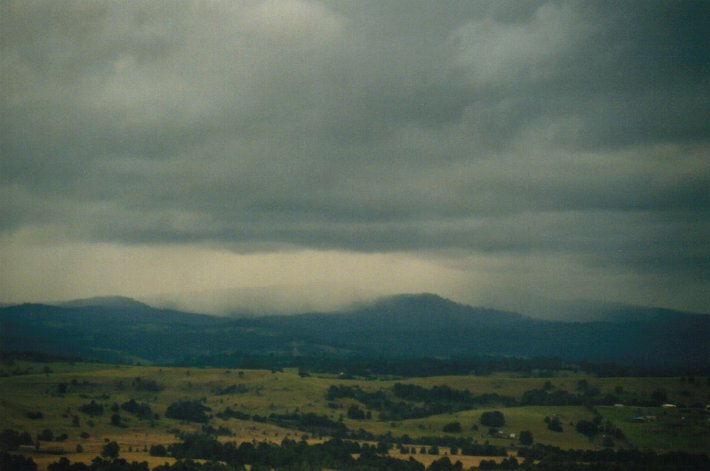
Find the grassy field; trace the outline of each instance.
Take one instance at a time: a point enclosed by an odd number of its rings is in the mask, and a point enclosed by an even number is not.
[[[683,408],[672,408],[600,407],[599,411],[605,419],[613,422],[621,429],[631,442],[640,448],[644,448],[667,451],[678,450],[700,453],[708,452],[710,448],[710,438],[708,434],[708,424],[710,420],[710,414],[707,410]],[[635,422],[634,417],[643,417],[648,418],[643,422]]]
[[[55,437],[67,434],[65,441],[42,441],[38,450],[33,446],[23,446],[22,453],[33,457],[42,469],[57,459],[60,451],[72,460],[90,461],[108,441],[115,440],[121,447],[121,456],[158,465],[172,459],[150,457],[147,452],[150,445],[175,443],[175,431],[198,431],[202,425],[166,418],[165,414],[170,404],[180,400],[204,400],[213,415],[227,408],[258,416],[299,412],[311,412],[343,421],[350,430],[362,429],[375,435],[389,433],[398,436],[406,434],[413,438],[444,435],[443,426],[454,421],[461,423],[461,432],[447,435],[472,438],[479,442],[508,447],[511,451],[520,446],[517,438],[521,430],[531,431],[536,442],[567,448],[600,449],[601,437],[592,440],[574,430],[578,420],[592,420],[594,412],[581,406],[542,406],[483,408],[402,421],[379,421],[375,412],[372,419],[356,420],[347,418],[346,409],[353,404],[365,407],[349,397],[327,403],[325,393],[332,384],[358,386],[366,391],[390,390],[395,382],[414,384],[428,388],[443,384],[455,389],[467,389],[476,394],[497,393],[519,399],[526,390],[542,388],[547,380],[554,388],[573,392],[582,378],[603,393],[619,391],[622,398],[646,397],[658,390],[664,390],[668,402],[703,405],[695,408],[596,407],[603,418],[622,430],[628,440],[615,443],[618,447],[704,452],[710,449],[710,415],[703,406],[710,401],[710,387],[706,379],[656,378],[592,378],[572,374],[550,378],[526,378],[510,375],[434,377],[399,380],[343,380],[332,377],[301,376],[294,370],[280,371],[149,367],[105,365],[90,363],[39,363],[17,362],[11,366],[5,365],[0,372],[30,372],[0,378],[0,415],[3,429],[9,428],[30,433],[33,439],[45,429],[51,430]],[[228,429],[233,434],[219,439],[231,441],[268,441],[279,443],[285,438],[300,439],[305,432],[249,420],[213,418],[209,425]],[[130,399],[149,404],[157,420],[141,419],[121,409],[111,411],[113,404],[122,404]],[[490,436],[488,428],[479,424],[481,413],[494,409],[504,412],[505,424],[498,435]],[[102,415],[90,417],[79,409],[92,400],[105,407]],[[548,430],[545,417],[557,417],[562,425],[563,432]],[[135,378],[154,382],[161,388],[157,391],[143,390]],[[117,412],[123,420],[120,426],[112,425],[109,417]],[[657,417],[645,422],[633,422],[637,416]],[[435,458],[415,455],[425,463]],[[76,452],[78,444],[84,451]]]

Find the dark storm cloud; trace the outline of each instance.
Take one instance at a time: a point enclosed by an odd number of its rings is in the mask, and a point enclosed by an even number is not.
[[[708,265],[708,207],[710,132],[710,65],[705,48],[710,41],[707,2],[316,2],[277,0],[262,2],[3,2],[0,20],[2,75],[2,229],[8,233],[30,227],[73,239],[138,243],[216,242],[247,251],[265,244],[364,251],[447,250],[575,253],[598,265],[628,265],[644,271],[671,271],[694,276]]]

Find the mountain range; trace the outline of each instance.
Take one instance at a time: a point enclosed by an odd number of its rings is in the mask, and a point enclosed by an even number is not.
[[[615,305],[600,314],[602,320],[569,322],[535,319],[522,314],[459,304],[432,294],[391,296],[342,311],[259,317],[222,317],[156,308],[129,298],[114,297],[86,299],[56,304],[24,304],[0,307],[0,349],[14,351],[35,351],[112,362],[172,363],[200,356],[244,352],[269,355],[364,356],[386,358],[462,358],[482,355],[532,357],[545,356],[577,361],[611,362],[630,365],[705,367],[709,365],[710,316],[662,309]]]

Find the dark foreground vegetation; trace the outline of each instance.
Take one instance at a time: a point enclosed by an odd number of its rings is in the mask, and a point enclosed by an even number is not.
[[[456,455],[440,457],[427,468],[411,456],[407,459],[398,459],[389,455],[390,447],[386,442],[373,445],[335,439],[319,444],[284,440],[280,445],[244,442],[239,445],[233,442],[221,443],[208,435],[188,435],[181,441],[168,447],[166,454],[178,460],[173,464],[166,464],[153,468],[159,471],[230,471],[245,470],[248,464],[251,470],[315,470],[328,469],[351,470],[460,470],[464,467],[456,461]],[[549,446],[538,445],[520,450],[517,457],[508,457],[499,462],[491,460],[482,460],[478,469],[513,469],[546,471],[561,470],[614,470],[703,471],[710,468],[710,460],[707,455],[680,453],[659,454],[634,450],[604,450],[600,451],[580,450],[563,450]],[[129,462],[119,457],[119,449],[114,449],[110,457],[108,452],[102,457],[97,457],[89,464],[73,462],[63,457],[48,467],[48,471],[148,471],[148,463]],[[35,471],[38,466],[30,459],[0,451],[0,470]],[[196,459],[208,461],[195,463]]]

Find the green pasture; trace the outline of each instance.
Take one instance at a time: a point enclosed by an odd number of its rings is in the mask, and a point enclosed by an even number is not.
[[[631,407],[599,407],[598,409],[602,416],[616,425],[636,447],[644,449],[693,452],[700,453],[710,451],[710,411],[703,409],[699,409],[648,407],[641,408]]]
[[[596,378],[575,374],[545,378],[527,378],[516,375],[496,374],[488,376],[456,376],[383,380],[344,380],[331,376],[299,376],[296,370],[279,371],[110,365],[91,363],[47,363],[16,362],[2,367],[8,372],[31,369],[32,373],[0,377],[0,415],[3,427],[28,432],[34,437],[44,429],[51,429],[55,435],[68,434],[65,449],[74,448],[82,431],[90,434],[89,447],[99,447],[104,438],[115,439],[135,448],[156,443],[168,443],[173,440],[173,430],[197,430],[201,425],[165,418],[165,412],[171,403],[181,400],[204,400],[213,415],[228,408],[252,415],[268,416],[273,413],[312,412],[342,421],[352,430],[362,429],[375,435],[387,433],[416,437],[445,435],[443,428],[447,423],[460,422],[463,431],[454,435],[502,446],[519,446],[517,437],[522,429],[532,432],[535,442],[570,448],[598,449],[602,445],[599,437],[592,440],[574,430],[578,420],[591,420],[594,416],[591,410],[578,406],[489,407],[396,422],[379,421],[375,410],[370,420],[354,420],[347,418],[347,408],[358,401],[350,398],[339,399],[329,404],[324,395],[331,384],[357,385],[367,391],[390,390],[396,382],[416,384],[428,388],[438,385],[446,385],[455,389],[467,389],[475,394],[494,393],[519,399],[526,390],[542,388],[547,380],[553,388],[574,392],[581,379],[605,393],[620,391],[621,399],[647,397],[657,390],[664,390],[670,403],[704,404],[709,402],[710,387],[706,378]],[[710,447],[710,415],[703,407],[667,409],[626,407],[597,407],[605,420],[609,420],[627,436],[628,442],[617,441],[616,445],[662,450],[707,451]],[[214,417],[209,425],[231,429],[237,439],[269,439],[277,442],[285,436],[297,436],[303,432],[282,429],[274,425],[234,419],[222,420]],[[161,417],[157,421],[141,420],[123,410],[118,410],[125,426],[118,427],[110,423],[112,403],[121,404],[131,399],[148,404]],[[480,415],[486,410],[501,410],[507,419],[500,436],[490,436],[488,428],[479,424]],[[92,401],[105,405],[105,414],[92,418],[78,411],[79,407]],[[136,378],[153,381],[162,388],[158,391],[137,390],[133,384]],[[563,433],[548,430],[544,418],[558,416],[563,427]],[[657,422],[636,423],[631,420],[638,415],[658,416]],[[238,385],[246,391],[219,395],[223,389]],[[42,419],[30,419],[27,414],[42,412]],[[71,422],[75,414],[81,419],[78,427]],[[66,392],[60,393],[60,384],[66,385]]]

